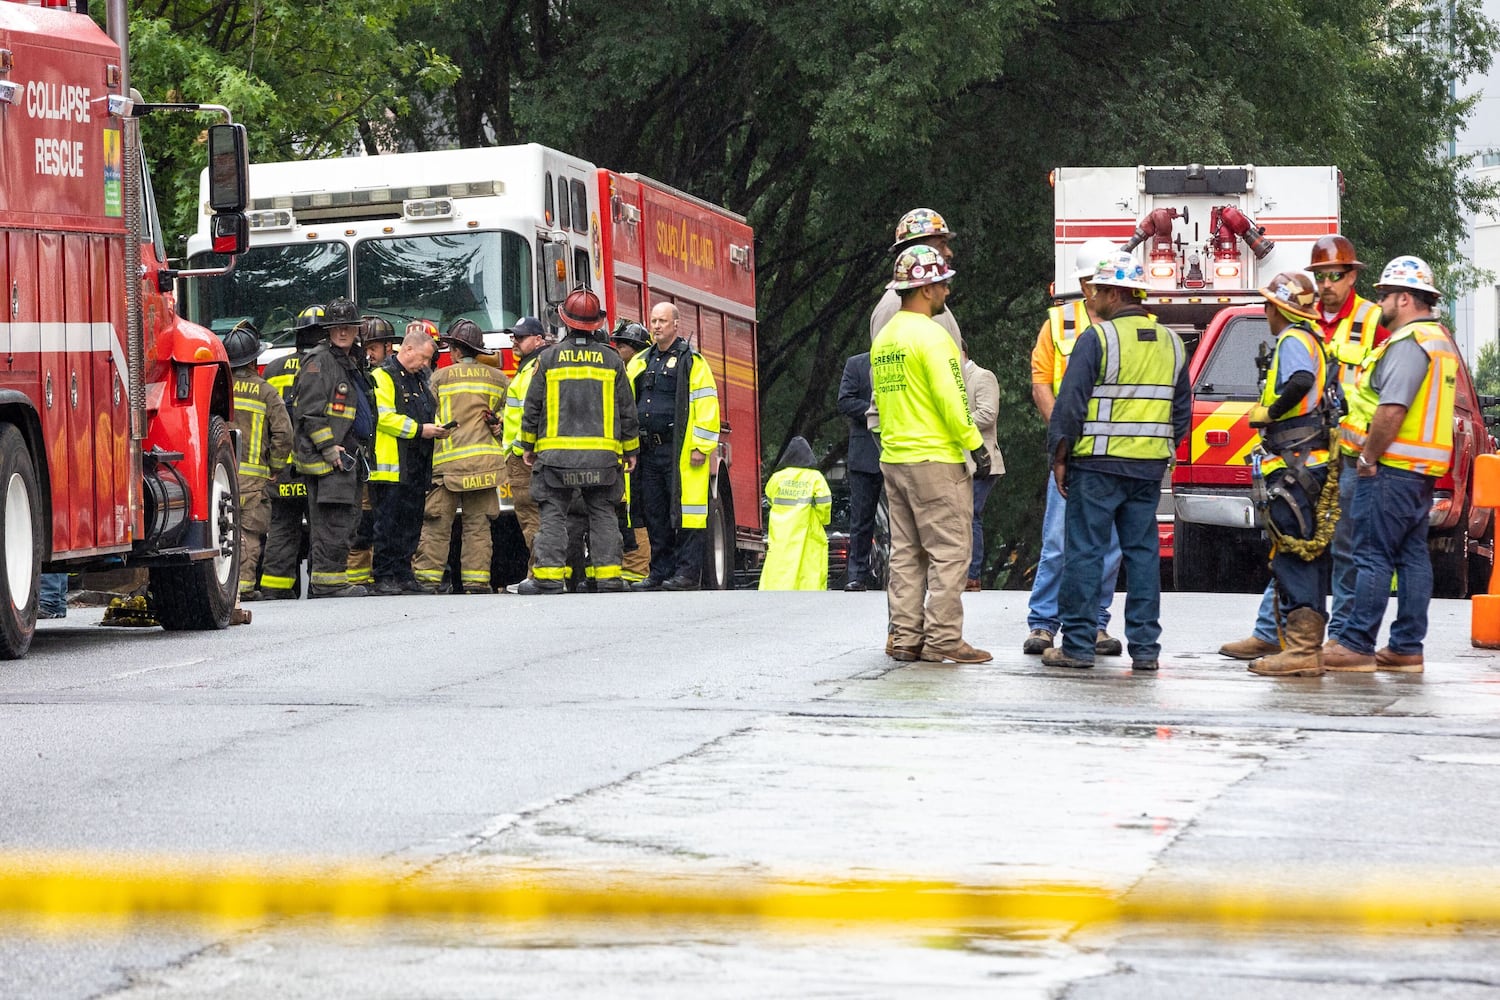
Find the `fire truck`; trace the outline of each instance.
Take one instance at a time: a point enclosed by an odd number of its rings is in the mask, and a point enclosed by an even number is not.
[[[107,3],[108,34],[69,3],[36,6],[8,1],[0,4],[0,280],[7,289],[8,314],[0,329],[0,658],[24,656],[35,633],[40,573],[146,566],[155,616],[166,629],[220,629],[228,626],[237,587],[237,473],[230,373],[223,348],[213,333],[177,317],[163,238],[140,144],[139,116],[162,110],[229,114],[213,106],[145,104],[129,85],[125,0]],[[248,238],[244,216],[246,165],[243,127],[229,123],[209,127],[211,238],[222,254],[236,254]]]
[[[1146,307],[1181,334],[1190,353],[1189,376],[1193,391],[1192,425],[1163,487],[1158,526],[1163,560],[1169,560],[1175,588],[1195,591],[1260,590],[1268,577],[1266,542],[1255,521],[1249,457],[1260,436],[1247,422],[1263,377],[1256,359],[1269,359],[1274,347],[1257,289],[1280,271],[1305,269],[1317,238],[1339,232],[1343,177],[1335,167],[1185,166],[1163,167],[1059,168],[1055,173],[1056,291],[1078,297],[1073,273],[1076,250],[1085,239],[1106,238],[1142,255],[1151,286]],[[1493,532],[1488,511],[1468,503],[1472,457],[1493,447],[1467,367],[1460,373],[1453,471],[1438,482],[1430,521],[1436,593],[1463,597],[1472,582],[1487,579]]]
[[[753,232],[742,217],[643,176],[612,171],[538,144],[256,164],[251,167],[250,247],[228,276],[188,278],[183,289],[185,315],[217,331],[251,319],[275,352],[292,349],[295,316],[305,307],[345,294],[366,314],[387,317],[399,329],[412,319],[431,320],[441,330],[460,317],[475,321],[510,372],[516,366],[507,329],[529,314],[558,330],[557,305],[579,284],[599,292],[612,325],[622,320],[642,322],[656,302],[676,304],[681,332],[710,363],[719,391],[722,433],[714,464],[704,572],[705,586],[732,587],[737,560],[748,566],[764,549],[760,507],[760,457]],[[216,263],[208,214],[188,244],[190,264],[201,268]]]

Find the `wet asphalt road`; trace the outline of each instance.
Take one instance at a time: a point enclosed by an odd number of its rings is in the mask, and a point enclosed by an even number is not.
[[[522,871],[539,880],[577,871],[620,871],[695,881],[739,874],[831,878],[929,878],[987,885],[1075,880],[1124,892],[1208,881],[1271,893],[1315,880],[1470,885],[1500,869],[1500,656],[1470,648],[1468,603],[1434,603],[1426,673],[1269,681],[1213,654],[1219,642],[1247,634],[1256,599],[1240,595],[1166,595],[1162,674],[1133,677],[1124,658],[1083,673],[1047,669],[1023,653],[1025,593],[966,594],[969,639],[996,652],[995,663],[971,667],[896,664],[883,657],[883,595],[739,593],[551,598],[400,598],[255,606],[254,625],[206,635],[99,629],[97,610],[42,625],[30,658],[0,667],[0,849],[382,860],[403,869],[463,877]],[[1219,938],[1194,927],[921,927],[832,931],[730,925],[481,927],[411,923],[356,936],[283,922],[230,930],[135,928],[125,932],[56,938],[15,931],[0,937],[0,997],[901,996],[1242,997],[1492,996],[1500,986],[1500,940],[1492,928],[1435,926],[1422,934],[1358,937],[1295,929]]]

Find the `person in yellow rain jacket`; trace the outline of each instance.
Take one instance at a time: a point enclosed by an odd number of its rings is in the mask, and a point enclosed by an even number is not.
[[[768,480],[765,493],[770,503],[767,537],[767,552],[759,583],[760,590],[826,590],[828,576],[828,543],[826,529],[831,513],[831,493],[824,476],[813,467],[814,456],[811,447],[802,436],[792,438],[777,470]]]

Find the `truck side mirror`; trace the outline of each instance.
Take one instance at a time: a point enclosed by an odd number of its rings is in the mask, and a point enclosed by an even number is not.
[[[231,256],[243,253],[249,246],[249,226],[248,217],[241,212],[227,212],[214,215],[210,218],[211,232],[211,248],[214,253]]]
[[[237,124],[218,124],[208,128],[209,170],[209,206],[216,213],[241,213],[248,205],[248,158],[245,126]]]
[[[570,291],[568,280],[568,247],[566,243],[547,242],[543,244],[544,291],[547,303],[555,305],[562,302]]]

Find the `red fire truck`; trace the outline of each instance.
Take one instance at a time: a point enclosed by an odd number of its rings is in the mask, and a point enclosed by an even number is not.
[[[139,114],[163,110],[228,112],[200,105],[146,105],[129,88],[124,0],[109,0],[109,35],[89,17],[65,6],[0,2],[0,238],[0,280],[7,289],[8,313],[0,331],[0,657],[17,658],[28,650],[35,628],[40,573],[123,566],[149,566],[151,600],[158,619],[168,630],[227,627],[236,591],[238,501],[230,374],[222,346],[213,333],[176,317],[164,243],[139,143]],[[222,253],[236,254],[247,236],[243,214],[246,172],[243,129],[233,124],[209,127],[214,241]]]
[[[718,385],[723,432],[715,463],[704,571],[705,585],[732,586],[736,561],[751,564],[764,549],[760,509],[760,457],[753,232],[742,217],[642,176],[611,171],[538,144],[256,164],[251,169],[250,247],[229,276],[188,280],[184,297],[186,316],[222,332],[245,318],[254,322],[271,347],[261,360],[292,349],[295,317],[303,307],[345,294],[366,314],[385,316],[399,329],[411,319],[431,320],[442,331],[461,316],[477,322],[513,372],[508,328],[529,314],[558,329],[556,307],[577,284],[595,289],[604,301],[611,322],[643,319],[655,303],[672,302],[679,308],[680,331],[708,361]],[[187,250],[195,266],[212,264],[212,216],[205,215]],[[499,541],[520,538],[497,525]]]

